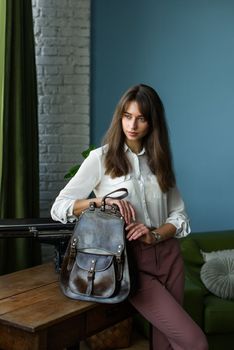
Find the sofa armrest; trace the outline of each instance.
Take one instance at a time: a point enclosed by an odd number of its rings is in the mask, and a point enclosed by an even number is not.
[[[182,255],[184,260],[185,270],[185,282],[184,305],[185,309],[194,320],[201,327],[203,326],[204,310],[204,298],[207,293],[207,291],[200,279],[200,270],[203,263],[203,258],[200,251],[200,248],[197,242],[193,239],[192,235],[188,235],[190,236],[180,239],[181,249]]]
[[[191,276],[186,275],[185,281],[184,300],[184,308],[196,323],[202,328],[203,328],[204,311],[204,298],[207,293],[207,291],[202,285],[199,280],[196,280],[196,278],[191,278]]]

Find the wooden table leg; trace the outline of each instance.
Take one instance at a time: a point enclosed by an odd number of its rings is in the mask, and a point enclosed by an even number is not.
[[[46,331],[42,331],[35,333],[30,333],[13,327],[9,327],[6,325],[0,325],[0,349],[9,350],[17,350],[21,349],[28,350],[36,350],[47,349],[47,336]]]
[[[80,348],[80,343],[77,343],[76,345],[69,347],[66,348],[66,350],[79,350]]]

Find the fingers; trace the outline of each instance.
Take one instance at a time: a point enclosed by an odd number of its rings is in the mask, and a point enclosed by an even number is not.
[[[124,218],[127,225],[125,228],[127,232],[127,234],[126,238],[130,241],[139,239],[147,242],[148,240],[147,236],[149,235],[149,228],[147,227],[142,223],[136,222],[136,215],[135,210],[132,205],[128,201],[124,200],[121,200],[109,198],[106,200],[106,204],[111,205],[116,204],[118,207],[121,214]]]
[[[129,202],[125,200],[109,199],[108,198],[107,204],[111,205],[115,204],[117,205],[122,216],[124,217],[126,224],[130,224],[133,221],[135,221],[135,217],[136,217],[134,208],[133,207]]]
[[[131,204],[128,201],[120,200],[118,204],[117,205],[119,206],[120,210],[121,213],[124,218],[126,223],[129,224],[133,221],[135,221],[135,211]]]
[[[128,231],[127,236],[126,236],[129,241],[136,240],[148,234],[149,232],[149,230],[144,224],[140,223],[131,223],[126,227],[126,231]]]

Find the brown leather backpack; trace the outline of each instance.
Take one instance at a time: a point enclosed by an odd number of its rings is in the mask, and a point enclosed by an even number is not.
[[[116,205],[108,207],[105,202],[106,198],[116,198],[121,199],[127,197],[128,193],[127,188],[122,188],[109,193],[103,197],[101,208],[96,208],[93,202],[90,203],[90,207],[81,214],[76,224],[66,252],[64,258],[60,275],[60,285],[63,292],[66,296],[74,299],[107,303],[117,303],[126,299],[130,291],[130,280],[125,238],[125,222]],[[125,193],[117,197],[110,196],[120,191]]]

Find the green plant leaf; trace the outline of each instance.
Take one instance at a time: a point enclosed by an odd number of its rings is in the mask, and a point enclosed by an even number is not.
[[[81,164],[78,164],[70,168],[66,174],[65,173],[64,179],[68,179],[73,177],[76,173],[80,167]],[[90,152],[95,149],[95,146],[94,145],[90,145],[88,149],[85,150],[81,153],[84,158],[87,158]]]
[[[65,174],[64,178],[66,179],[70,178],[74,176],[78,170],[80,166],[80,164],[78,164],[69,169],[67,173]]]
[[[95,146],[94,145],[90,145],[88,149],[85,150],[81,153],[84,158],[87,158],[90,152],[95,149]]]

